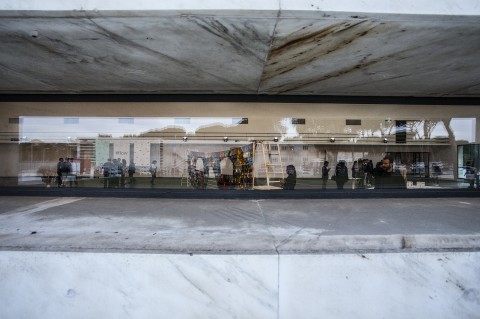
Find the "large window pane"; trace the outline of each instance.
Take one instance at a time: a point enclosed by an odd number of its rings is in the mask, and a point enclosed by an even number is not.
[[[243,188],[250,183],[242,172],[251,170],[249,177],[258,174],[255,183],[265,183],[267,176],[265,162],[278,167],[285,173],[288,164],[296,168],[297,188],[322,188],[322,166],[329,161],[331,176],[337,163],[344,162],[351,177],[357,178],[358,164],[372,162],[374,166],[386,156],[391,157],[394,170],[401,173],[412,188],[418,185],[429,187],[468,187],[464,180],[466,155],[476,167],[476,152],[464,148],[478,140],[476,124],[477,110],[471,107],[453,107],[421,106],[427,110],[411,107],[332,105],[295,105],[230,103],[198,106],[193,103],[187,107],[174,105],[148,109],[148,113],[156,113],[158,116],[122,114],[113,105],[100,105],[107,108],[106,113],[115,113],[115,116],[94,116],[98,109],[94,102],[88,114],[70,116],[74,113],[81,113],[82,109],[71,109],[64,114],[55,107],[46,108],[41,115],[22,109],[6,114],[10,131],[6,130],[3,147],[17,145],[15,154],[4,152],[3,157],[9,164],[3,169],[3,181],[14,178],[21,185],[42,185],[42,175],[57,175],[56,166],[59,158],[72,158],[78,167],[79,187],[102,187],[106,163],[114,160],[123,164],[124,175],[128,175],[127,166],[131,163],[136,166],[134,174],[136,184],[118,181],[118,187],[148,187],[152,162],[156,161],[156,175],[159,179],[155,187],[191,187],[192,174],[200,172],[205,187],[218,188],[227,184],[232,188]],[[261,144],[271,144],[268,152],[258,151]],[[426,113],[437,116],[426,119]],[[235,166],[235,161],[248,163]],[[330,178],[327,185],[335,187]],[[240,150],[242,155],[233,155]],[[253,151],[246,151],[249,146]]]

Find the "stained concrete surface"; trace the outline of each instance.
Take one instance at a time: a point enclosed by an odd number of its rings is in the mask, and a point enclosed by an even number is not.
[[[480,247],[480,198],[469,198],[323,199],[298,200],[292,199],[255,199],[251,200],[223,199],[127,198],[59,197],[20,197],[0,196],[0,250],[73,251],[174,253],[253,254],[370,252],[411,252],[420,251],[467,250],[478,251]]]
[[[262,3],[213,1],[208,4],[189,1],[170,1],[168,5],[156,1],[145,1],[142,5],[129,1],[116,1],[114,5],[104,6],[105,2],[77,1],[58,5],[58,1],[43,1],[39,7],[31,1],[17,5],[0,3],[0,58],[2,62],[0,92],[6,94],[56,93],[224,94],[313,95],[367,96],[479,97],[480,89],[478,82],[479,67],[479,12],[477,4],[449,0],[426,5],[411,1],[400,6],[377,1],[359,6],[357,1],[325,2],[317,6],[309,2],[287,1]]]

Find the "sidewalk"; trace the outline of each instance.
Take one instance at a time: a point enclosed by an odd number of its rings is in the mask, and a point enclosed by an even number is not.
[[[19,197],[0,196],[0,250],[79,251],[139,251],[177,253],[251,254],[315,253],[369,251],[392,252],[424,250],[471,250],[476,251],[480,249],[480,197],[469,198],[349,199],[308,199],[298,200],[264,199],[244,200],[230,199],[120,198],[66,197]]]
[[[68,197],[70,189],[62,190],[63,196],[0,196],[0,271],[2,278],[0,306],[4,318],[95,318],[100,315],[106,318],[260,318],[272,319],[315,318],[424,318],[432,315],[436,318],[477,318],[480,310],[480,220],[480,197],[325,199],[227,199],[215,198],[187,199],[176,195],[163,198],[141,198],[109,197]],[[286,194],[290,192],[277,191],[269,193]]]

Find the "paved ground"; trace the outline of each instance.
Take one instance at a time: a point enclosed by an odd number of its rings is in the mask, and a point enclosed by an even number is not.
[[[414,198],[386,199],[382,198],[364,199],[311,199],[307,200],[285,199],[203,199],[125,198],[0,196],[0,250],[79,251],[115,251],[173,253],[268,254],[353,252],[377,252],[459,250],[480,250],[480,198]]]

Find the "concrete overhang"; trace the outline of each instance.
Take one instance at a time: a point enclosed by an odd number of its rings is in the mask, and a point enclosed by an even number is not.
[[[257,95],[439,97],[480,97],[480,0],[450,1],[381,1],[377,0],[355,1],[310,1],[296,0],[264,1],[100,1],[0,1],[0,94],[224,94]]]

